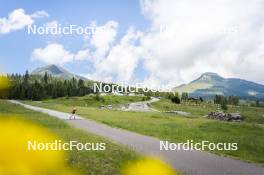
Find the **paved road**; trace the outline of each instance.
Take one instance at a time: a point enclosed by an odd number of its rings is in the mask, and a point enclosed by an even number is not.
[[[152,99],[148,101],[144,101],[140,102],[130,103],[127,109],[125,110],[130,111],[138,111],[145,112],[156,111],[156,110],[149,107],[149,104],[160,100],[157,98],[152,97]]]
[[[125,145],[134,150],[140,153],[147,155],[152,155],[161,157],[169,163],[175,168],[181,171],[185,174],[190,175],[264,175],[264,167],[259,166],[232,159],[230,158],[222,157],[209,153],[202,151],[160,151],[160,140],[156,138],[151,137],[142,135],[124,130],[115,128],[102,124],[97,123],[91,120],[80,118],[77,120],[66,120],[69,124],[75,127],[80,128],[90,133],[93,133],[104,137],[119,143]],[[69,114],[52,110],[47,109],[28,105],[15,101],[9,101],[23,106],[26,108],[36,111],[49,114],[50,115],[62,119],[68,119]]]

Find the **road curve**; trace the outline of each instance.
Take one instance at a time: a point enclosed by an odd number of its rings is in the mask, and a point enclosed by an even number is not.
[[[132,149],[140,153],[147,155],[152,155],[157,156],[162,158],[170,164],[175,168],[179,170],[184,174],[191,175],[264,175],[264,167],[258,166],[254,164],[247,163],[239,160],[235,160],[230,158],[218,156],[207,152],[201,151],[160,151],[160,140],[156,138],[151,137],[139,134],[121,129],[115,128],[102,124],[96,122],[88,119],[84,119],[80,117],[76,120],[68,120],[69,114],[48,109],[33,106],[24,104],[14,100],[10,100],[10,102],[24,106],[26,108],[39,112],[45,113],[60,119],[65,119],[69,124],[73,126],[94,134],[99,135],[114,141],[127,146]]]
[[[144,112],[157,111],[157,110],[150,108],[149,104],[160,100],[160,99],[152,97],[151,100],[139,102],[130,103],[128,106],[129,107],[125,110],[128,111],[137,111]]]

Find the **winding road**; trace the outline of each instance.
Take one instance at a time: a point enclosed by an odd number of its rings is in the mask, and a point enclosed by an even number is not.
[[[64,120],[68,123],[73,126],[84,130],[90,133],[102,136],[116,142],[126,146],[140,153],[147,155],[152,155],[160,157],[170,164],[175,168],[179,170],[184,174],[191,175],[264,175],[264,167],[225,157],[222,157],[217,155],[202,151],[186,151],[182,150],[178,151],[160,151],[160,140],[156,138],[139,134],[121,129],[115,128],[102,124],[96,122],[88,119],[84,119],[80,117],[76,120],[68,120],[69,114],[48,109],[33,106],[21,103],[17,101],[11,100],[9,101],[15,104],[21,105],[26,108],[39,112],[45,113],[58,118]]]
[[[152,97],[151,100],[147,101],[138,102],[132,103],[131,102],[126,110],[129,111],[139,111],[144,112],[157,111],[157,110],[150,108],[149,104],[160,100],[160,99]]]

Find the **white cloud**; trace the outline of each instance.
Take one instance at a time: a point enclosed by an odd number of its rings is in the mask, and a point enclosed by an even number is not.
[[[91,37],[90,41],[90,45],[94,47],[95,48],[95,52],[94,55],[95,59],[100,59],[100,57],[104,57],[107,52],[110,48],[111,44],[115,41],[117,33],[118,23],[115,21],[108,21],[105,25],[99,26],[95,25],[97,24],[95,23],[91,25],[96,28],[95,32]]]
[[[38,48],[34,49],[31,55],[32,60],[35,61],[40,61],[47,64],[54,64],[63,65],[66,63],[74,62],[75,61],[79,61],[90,60],[91,58],[91,54],[89,49],[87,49],[79,50],[76,54],[71,52],[71,51],[66,50],[63,45],[56,43],[51,43],[46,46],[47,47],[42,48]]]
[[[227,77],[234,76],[264,83],[263,75],[264,73],[264,52],[263,48],[264,42],[263,11],[264,5],[261,1],[257,0],[248,1],[244,0],[239,1],[219,0],[214,1],[206,0],[199,1],[185,0],[143,0],[141,3],[144,15],[151,20],[151,29],[141,38],[142,42],[141,46],[144,51],[145,68],[149,71],[150,77],[145,79],[166,81],[170,84],[178,84],[192,80],[204,72],[210,71],[215,72]],[[160,32],[161,26],[167,30]]]
[[[86,60],[90,60],[91,58],[91,54],[89,49],[85,49],[83,50],[79,50],[75,56],[75,58],[74,56],[75,60],[80,60],[78,61]]]
[[[118,23],[114,21],[110,21],[101,26],[93,25],[100,29],[94,35],[89,38],[89,42],[85,49],[79,51],[75,54],[67,51],[61,46],[61,55],[57,59],[49,54],[55,60],[66,57],[63,62],[71,62],[74,60],[87,60],[91,61],[96,71],[87,75],[87,77],[98,80],[119,82],[122,81],[132,81],[138,78],[133,75],[141,60],[149,76],[144,79],[145,84],[153,85],[166,84],[173,86],[188,82],[198,77],[201,73],[212,71],[226,77],[238,77],[258,82],[264,83],[264,79],[262,75],[264,74],[264,27],[263,22],[264,10],[263,12],[264,4],[259,0],[254,0],[250,1],[244,0],[237,1],[223,0],[217,0],[213,1],[207,0],[196,1],[190,0],[142,0],[141,5],[143,13],[151,22],[150,28],[143,32],[138,31],[134,29],[129,29],[126,34],[117,40]],[[51,60],[44,56],[44,50],[48,50],[47,47],[42,49],[41,60]],[[161,27],[165,31],[160,31]]]
[[[111,82],[115,81],[116,82],[127,82],[132,81],[134,70],[137,67],[139,59],[139,55],[141,55],[141,48],[136,46],[136,44],[142,35],[142,33],[141,32],[137,32],[132,29],[129,29],[125,35],[121,38],[120,42],[112,47],[107,55],[99,61],[94,61],[95,71],[93,74],[89,74],[88,77],[99,80]]]
[[[56,43],[51,43],[44,48],[40,48],[34,49],[34,51],[32,53],[32,60],[36,60],[49,64],[57,64],[62,65],[68,62],[72,62],[74,58],[74,54],[69,51],[65,50],[64,46]]]
[[[41,11],[37,11],[30,15],[32,18],[36,18],[49,17],[49,15],[46,11],[42,10]]]
[[[173,86],[188,82],[196,78],[201,74],[209,71],[216,72],[225,77],[238,77],[264,83],[263,75],[264,73],[264,27],[262,23],[264,12],[263,13],[264,4],[259,0],[254,0],[250,2],[246,0],[237,1],[221,0],[212,1],[208,0],[197,1],[189,0],[142,0],[141,5],[143,13],[151,22],[151,27],[143,33],[135,31],[131,32],[138,42],[132,42],[111,44],[102,45],[98,44],[96,48],[109,51],[103,51],[97,62],[94,60],[95,73],[88,75],[98,79],[102,79],[122,81],[132,81],[134,72],[138,65],[139,60],[142,59],[144,63],[144,67],[150,76],[144,78],[144,83],[154,85],[165,84]],[[128,32],[121,40],[132,35]],[[135,37],[136,33],[140,33],[140,35]],[[101,37],[102,41],[105,38]]]
[[[43,11],[37,11],[30,15],[31,14],[26,14],[25,10],[20,8],[21,9],[16,9],[9,14],[8,17],[9,18],[2,17],[4,18],[0,18],[0,34],[4,34],[17,30],[22,29],[28,25],[32,25],[34,22],[34,18],[46,17],[48,16],[47,12]]]

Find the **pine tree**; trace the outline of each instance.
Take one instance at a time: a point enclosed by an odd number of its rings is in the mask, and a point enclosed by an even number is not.
[[[256,107],[259,107],[260,105],[259,100],[257,100],[256,103]]]
[[[225,111],[227,111],[228,107],[227,104],[227,100],[228,99],[224,98],[221,103],[221,109]]]
[[[78,96],[84,96],[86,94],[85,89],[85,85],[83,80],[81,79],[79,79],[78,82]]]
[[[183,92],[181,96],[181,100],[184,101],[188,100],[188,93],[187,92]]]
[[[48,76],[47,72],[45,72],[44,76],[43,80],[44,78],[44,83],[47,84],[48,82]]]

